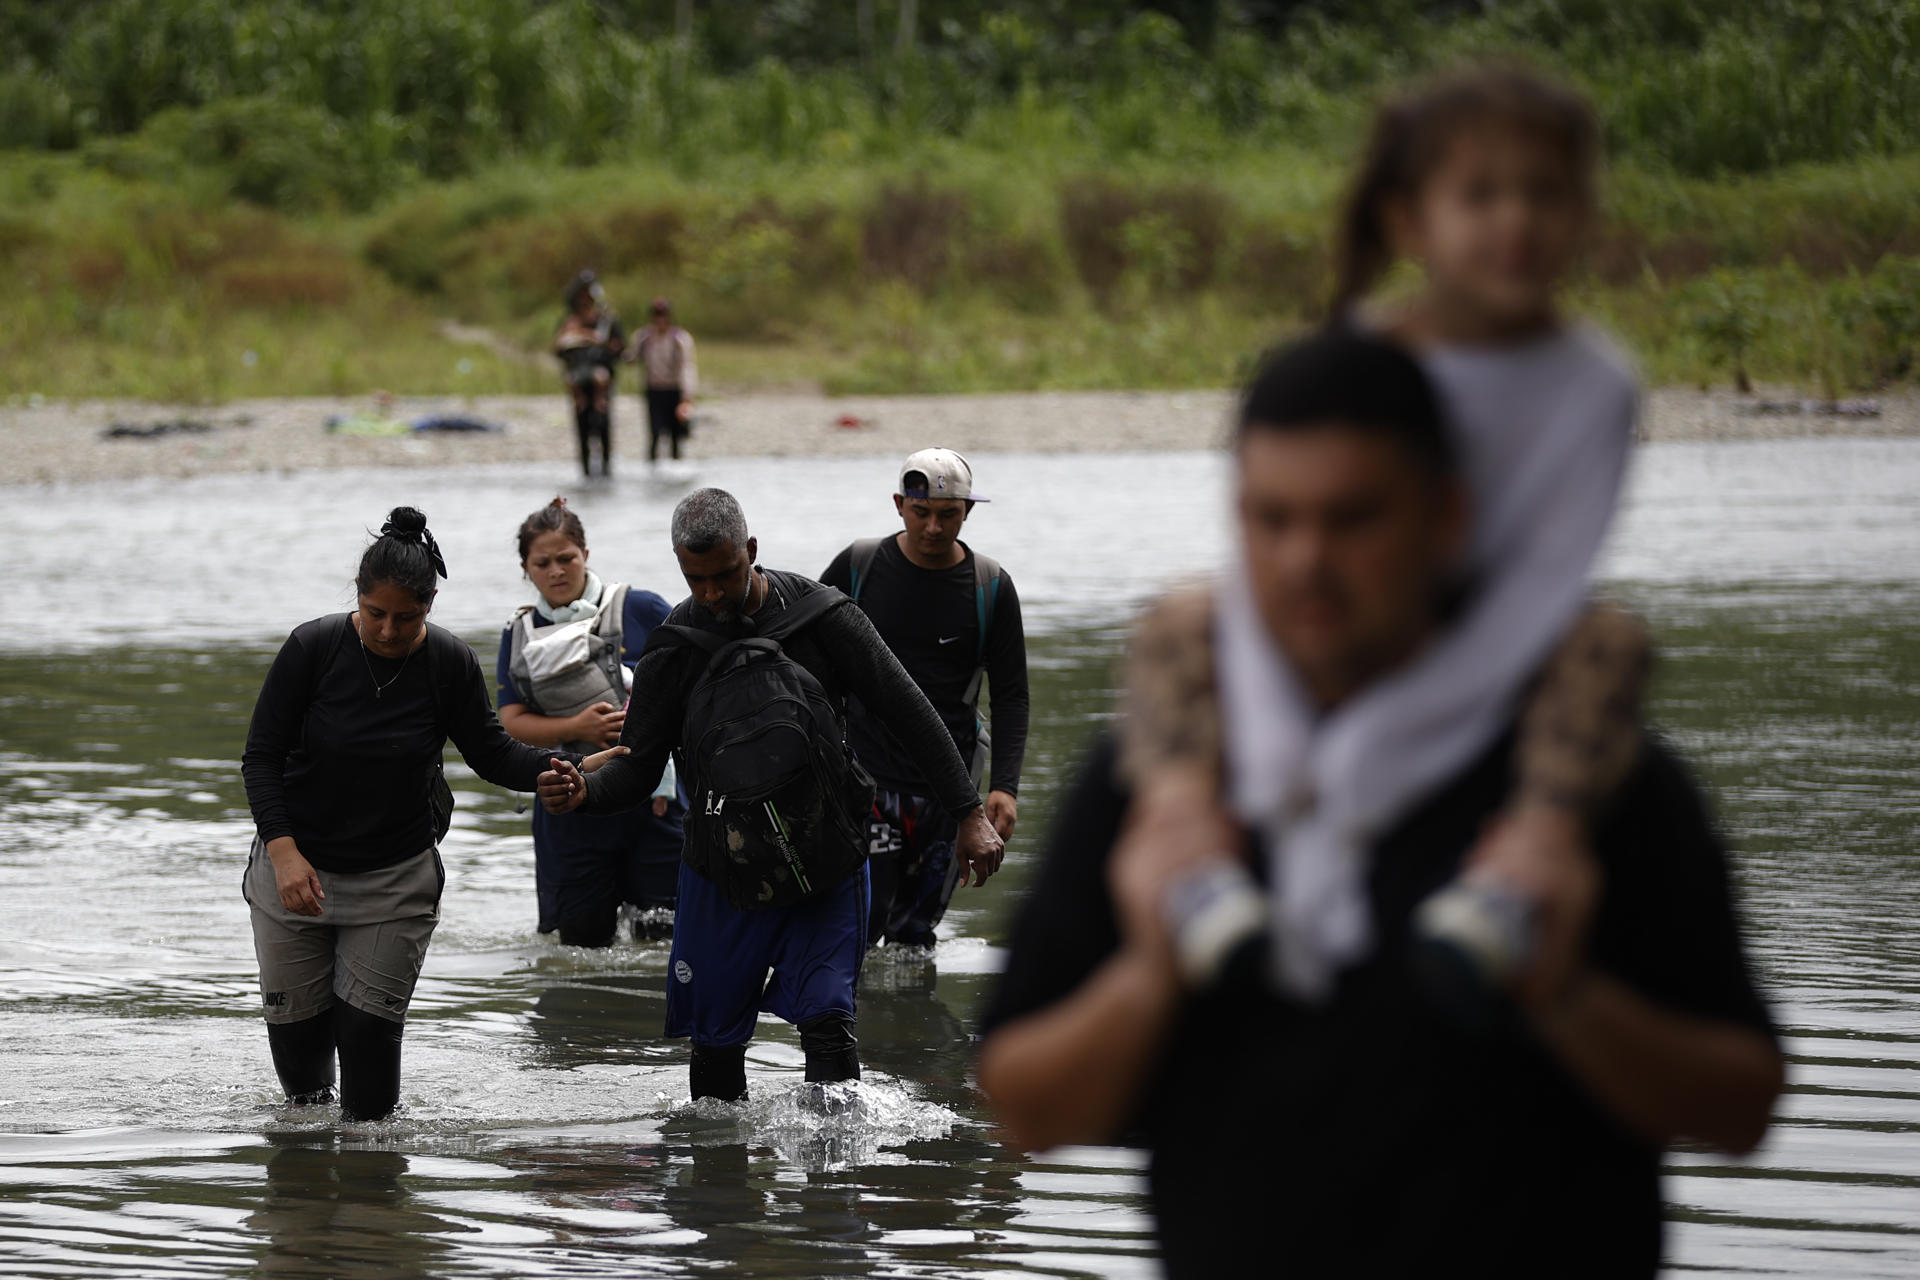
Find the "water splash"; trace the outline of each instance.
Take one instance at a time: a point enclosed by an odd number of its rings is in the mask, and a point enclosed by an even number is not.
[[[862,989],[882,991],[932,990],[937,979],[936,946],[890,943],[870,948],[864,959],[861,974]]]
[[[783,1160],[810,1172],[836,1172],[850,1167],[901,1162],[906,1158],[886,1150],[911,1142],[947,1137],[962,1120],[952,1109],[917,1097],[902,1085],[870,1077],[864,1080],[822,1084],[804,1082],[770,1087],[757,1083],[744,1103],[729,1103],[710,1098],[673,1100],[666,1131],[680,1134],[699,1146],[745,1145],[771,1147]]]

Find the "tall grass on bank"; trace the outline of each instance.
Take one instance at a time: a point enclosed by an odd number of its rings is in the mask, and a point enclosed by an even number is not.
[[[1,394],[221,397],[261,393],[552,389],[544,352],[565,280],[591,266],[630,314],[664,291],[709,346],[708,372],[737,386],[806,381],[845,391],[1220,385],[1258,345],[1316,315],[1326,290],[1328,226],[1355,141],[1376,97],[1409,74],[1468,53],[1516,52],[1575,76],[1600,102],[1615,159],[1604,220],[1577,291],[1666,380],[1780,379],[1845,389],[1912,377],[1920,210],[1920,0],[1512,0],[1463,18],[1458,3],[1384,0],[1349,6],[1231,5],[1209,45],[1164,16],[1101,0],[1073,0],[1086,25],[1066,35],[1041,1],[927,0],[924,39],[900,57],[865,57],[828,0],[702,0],[692,42],[665,39],[652,7],[622,0],[397,0],[376,6],[289,0],[0,0],[0,258]],[[442,337],[447,318],[491,328],[523,357]],[[1232,15],[1287,12],[1263,26]]]
[[[857,392],[1227,385],[1253,351],[1316,316],[1326,293],[1328,233],[1342,166],[1318,151],[1246,149],[1215,169],[1140,159],[1125,168],[1084,163],[1066,143],[1020,156],[954,142],[909,162],[854,170],[798,164],[736,164],[724,179],[689,180],[667,167],[504,164],[467,179],[415,188],[368,214],[290,216],[231,199],[218,180],[185,168],[162,180],[111,175],[75,156],[31,156],[0,164],[0,268],[16,286],[0,295],[0,395],[120,395],[174,399],[362,391],[547,392],[555,385],[546,352],[564,283],[582,266],[596,269],[632,320],[650,296],[665,292],[706,345],[709,376],[732,387],[808,384]],[[1611,177],[1606,218],[1575,290],[1584,304],[1618,327],[1659,381],[1726,382],[1740,376],[1844,390],[1912,378],[1920,324],[1920,156],[1708,181],[1620,165]],[[491,328],[520,356],[442,336],[443,319]]]

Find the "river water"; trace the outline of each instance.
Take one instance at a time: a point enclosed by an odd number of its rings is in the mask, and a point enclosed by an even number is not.
[[[0,1272],[40,1275],[349,1275],[1148,1276],[1156,1273],[1137,1152],[1090,1147],[1025,1158],[998,1143],[972,1086],[969,1028],[1038,848],[1051,797],[1107,709],[1112,659],[1131,607],[1165,582],[1218,564],[1226,540],[1217,456],[982,456],[989,493],[968,532],[1016,575],[1031,635],[1035,729],[1010,867],[984,891],[961,890],[932,966],[885,958],[867,971],[860,1028],[867,1075],[838,1116],[797,1105],[800,1053],[789,1029],[764,1021],[749,1063],[754,1098],[745,1108],[686,1105],[683,1044],[662,1041],[664,946],[577,952],[535,936],[527,820],[510,797],[451,767],[460,805],[446,848],[447,898],[407,1033],[403,1115],[382,1125],[347,1125],[280,1106],[267,1058],[239,880],[250,832],[236,759],[265,663],[292,624],[343,607],[365,529],[403,500],[427,509],[453,570],[435,614],[490,659],[503,618],[526,597],[511,547],[516,521],[559,488],[575,495],[601,572],[678,595],[664,530],[681,482],[634,476],[583,493],[562,466],[310,474],[2,490],[0,720]],[[1646,446],[1604,573],[1657,626],[1663,653],[1653,712],[1711,784],[1730,838],[1749,937],[1793,1054],[1790,1090],[1768,1144],[1749,1162],[1676,1153],[1667,1183],[1674,1268],[1716,1274],[1897,1277],[1920,1274],[1920,757],[1920,440]],[[848,539],[888,528],[892,460],[732,460],[700,477],[740,494],[768,564],[816,573]]]

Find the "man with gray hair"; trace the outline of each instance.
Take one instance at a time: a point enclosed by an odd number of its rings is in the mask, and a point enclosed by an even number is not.
[[[627,752],[586,777],[562,759],[540,779],[540,798],[549,811],[613,812],[645,802],[672,751],[691,794],[668,987],[667,1036],[692,1038],[690,1077],[693,1097],[745,1098],[745,1048],[761,1009],[798,1027],[809,1083],[858,1079],[855,991],[866,944],[870,889],[865,837],[873,784],[844,745],[845,700],[856,696],[906,750],[959,830],[956,847],[963,882],[982,883],[998,869],[1004,851],[944,722],[862,613],[839,592],[799,575],[757,566],[757,544],[734,497],[711,487],[683,498],[670,524],[675,553],[691,593],[657,629],[634,671],[633,693],[620,745]]]

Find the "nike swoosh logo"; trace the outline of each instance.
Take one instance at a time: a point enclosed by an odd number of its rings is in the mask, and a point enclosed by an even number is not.
[[[953,636],[955,637],[938,638],[938,643],[944,645],[954,643],[960,640],[962,636]]]

